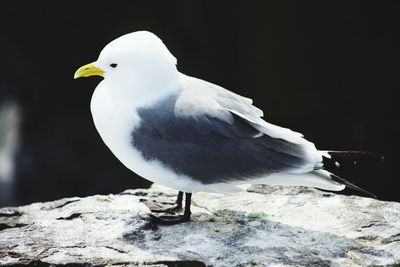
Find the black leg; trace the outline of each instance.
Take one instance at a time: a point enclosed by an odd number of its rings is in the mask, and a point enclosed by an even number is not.
[[[191,208],[190,210],[191,202],[191,193],[185,193],[185,207],[183,215],[176,214],[172,214],[160,215],[150,214],[151,218],[157,223],[167,225],[172,225],[190,221],[191,213]],[[180,201],[182,206],[183,192],[179,192],[177,201],[177,205],[179,205],[179,201]]]
[[[184,215],[183,215],[186,219],[187,217],[187,221],[190,221],[191,211],[191,199],[192,193],[185,193],[185,204]]]
[[[179,209],[182,209],[183,193],[182,191],[179,191],[176,201],[176,205],[178,206],[175,206]]]

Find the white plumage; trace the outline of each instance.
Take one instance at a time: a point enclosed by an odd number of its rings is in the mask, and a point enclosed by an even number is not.
[[[312,143],[303,138],[302,134],[268,123],[262,119],[263,113],[260,109],[252,105],[252,100],[234,93],[214,84],[182,74],[176,69],[176,59],[168,50],[159,38],[148,32],[135,32],[121,37],[111,42],[104,48],[94,66],[104,72],[104,79],[94,91],[91,103],[91,110],[96,128],[105,143],[119,160],[128,168],[139,175],[154,182],[185,192],[207,191],[212,192],[230,192],[237,189],[236,185],[252,183],[276,185],[295,185],[308,186],[331,190],[342,190],[345,186],[336,182],[331,179],[329,172],[321,169],[323,156],[329,156],[324,152],[318,151]],[[254,139],[261,138],[265,135],[274,139],[280,139],[301,149],[290,152],[295,156],[302,157],[302,166],[289,167],[283,171],[273,171],[260,176],[249,176],[242,179],[226,177],[220,181],[206,183],[180,170],[164,160],[159,160],[154,157],[149,160],[144,152],[133,145],[132,132],[142,127],[143,119],[138,112],[142,109],[150,108],[171,95],[176,95],[176,101],[174,105],[173,114],[177,119],[188,120],[194,120],[194,125],[199,117],[210,122],[210,126],[216,120],[227,125],[233,125],[235,118],[240,118],[255,130]],[[200,128],[200,134],[208,134],[208,128]]]

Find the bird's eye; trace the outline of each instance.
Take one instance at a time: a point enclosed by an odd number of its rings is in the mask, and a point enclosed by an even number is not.
[[[113,63],[111,64],[110,65],[111,68],[116,68],[117,66],[117,64],[115,63]]]

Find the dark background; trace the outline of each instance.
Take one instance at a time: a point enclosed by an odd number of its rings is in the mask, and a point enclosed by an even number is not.
[[[400,1],[292,1],[115,1],[104,4],[90,1],[80,2],[55,1],[44,4],[37,1],[14,2],[12,6],[2,6],[0,20],[0,105],[13,100],[21,107],[22,119],[19,148],[16,157],[16,170],[12,184],[7,189],[9,197],[1,199],[0,206],[25,204],[35,201],[55,200],[61,197],[116,193],[128,188],[143,187],[151,185],[132,173],[119,162],[102,142],[92,122],[89,106],[91,95],[100,78],[73,80],[73,73],[79,66],[96,60],[99,52],[110,41],[123,34],[138,30],[149,30],[158,35],[178,59],[178,67],[181,72],[207,80],[254,99],[256,105],[265,111],[265,120],[301,132],[321,149],[374,151],[385,155],[385,163],[339,171],[341,175],[377,195],[380,199],[400,201],[397,167],[399,143],[399,123],[398,100],[400,64]],[[356,194],[351,189],[345,189],[344,194]]]

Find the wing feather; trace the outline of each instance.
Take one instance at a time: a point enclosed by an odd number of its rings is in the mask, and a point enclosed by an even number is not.
[[[243,119],[253,128],[259,132],[253,136],[258,137],[264,134],[274,138],[281,139],[291,143],[296,144],[302,147],[302,155],[308,163],[307,169],[314,168],[317,163],[322,162],[322,153],[316,149],[315,145],[303,138],[302,134],[283,127],[278,126],[267,122],[261,118],[264,115],[262,110],[252,105],[253,101],[249,98],[241,96],[215,84],[196,78],[182,74],[181,78],[183,91],[177,101],[176,106],[176,114],[183,116],[198,116],[201,114],[224,121],[231,124],[233,123],[233,114]]]

